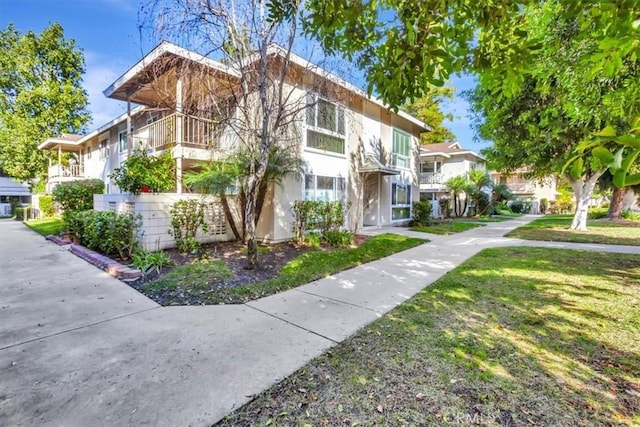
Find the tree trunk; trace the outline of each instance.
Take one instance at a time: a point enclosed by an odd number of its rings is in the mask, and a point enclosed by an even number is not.
[[[576,201],[576,209],[571,226],[571,230],[582,231],[586,231],[587,229],[588,209],[590,200],[598,178],[603,174],[603,171],[598,171],[576,180],[577,179],[568,178],[569,181],[573,188]]]
[[[257,226],[258,221],[259,221],[264,204],[268,190],[268,182],[265,179],[260,186],[257,197],[256,206],[256,215],[255,220]]]
[[[612,197],[607,215],[607,218],[612,219],[621,219],[622,203],[624,198],[627,192],[628,187],[619,188],[615,187],[613,192]]]
[[[227,197],[223,194],[220,198],[223,209],[223,211],[228,222],[236,239],[236,240],[240,240],[242,237],[239,232],[229,205]]]

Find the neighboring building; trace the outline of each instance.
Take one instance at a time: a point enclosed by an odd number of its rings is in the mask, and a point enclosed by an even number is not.
[[[424,123],[402,112],[390,112],[380,101],[368,97],[364,91],[292,54],[292,75],[286,83],[294,96],[311,106],[300,113],[300,148],[304,166],[304,176],[288,178],[279,186],[271,188],[258,225],[258,236],[265,241],[281,241],[291,238],[292,202],[303,199],[344,200],[358,205],[361,215],[355,219],[361,225],[386,225],[403,223],[411,218],[411,202],[420,196],[416,156],[420,134],[431,129]],[[238,76],[225,65],[164,41],[103,92],[110,98],[137,104],[135,108],[87,135],[49,138],[38,148],[57,151],[61,160],[64,151],[74,153],[77,161],[69,166],[51,165],[49,179],[50,185],[71,178],[99,178],[104,180],[109,194],[118,194],[119,190],[109,179],[109,175],[137,148],[143,148],[154,154],[171,150],[177,168],[175,193],[183,194],[182,175],[199,162],[223,159],[234,145],[234,138],[209,117],[203,117],[198,108],[187,108],[197,102],[213,102],[200,96],[203,85],[211,86],[223,81],[227,84]],[[351,156],[360,147],[364,148],[367,160],[360,173],[366,173],[369,184],[365,195],[358,195],[354,183]],[[378,161],[380,151],[389,153],[389,163]],[[272,46],[272,58],[277,59],[282,52],[277,46]],[[104,198],[104,204],[115,203],[114,195]],[[129,202],[128,209],[139,210]],[[322,83],[323,90],[318,91],[318,82]]]
[[[420,199],[431,201],[434,217],[440,217],[438,201],[443,198],[451,198],[450,192],[445,184],[449,179],[458,176],[468,176],[469,172],[475,169],[485,169],[485,159],[480,155],[470,150],[465,149],[457,142],[449,142],[447,143],[432,144],[420,147],[420,172],[419,177]]]
[[[505,174],[497,172],[492,172],[491,175],[492,182],[495,184],[506,184],[509,189],[517,199],[532,203],[530,213],[536,214],[541,213],[540,208],[540,200],[546,199],[550,202],[556,200],[556,196],[559,194],[556,190],[556,179],[552,176],[541,179],[528,179],[524,171],[519,171],[512,174]]]
[[[12,214],[11,209],[11,202],[17,203],[25,205],[31,202],[31,193],[28,185],[15,181],[12,177],[7,176],[0,168],[0,216],[9,216]]]

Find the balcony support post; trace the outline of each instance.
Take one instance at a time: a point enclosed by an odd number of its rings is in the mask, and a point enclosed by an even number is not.
[[[182,79],[179,75],[176,82],[176,130],[175,128],[176,145],[175,150],[177,151],[176,162],[176,193],[181,194],[182,192],[182,174],[183,162],[182,158],[183,154],[182,152],[183,130],[183,116],[182,112],[183,108],[182,103],[183,96],[182,91]]]
[[[130,156],[131,154],[133,143],[132,121],[131,116],[131,105],[129,96],[127,96],[127,116],[126,127],[127,131],[126,135],[127,139],[127,155]]]

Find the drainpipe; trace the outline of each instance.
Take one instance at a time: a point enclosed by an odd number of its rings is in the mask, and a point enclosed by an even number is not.
[[[378,190],[377,211],[377,226],[381,228],[381,220],[380,216],[381,210],[381,184],[382,174],[378,172]]]
[[[177,150],[176,163],[176,194],[182,194],[182,170],[183,166],[182,155],[183,127],[183,119],[182,112],[183,108],[182,103],[182,80],[179,76],[176,82],[176,127],[175,131],[176,145],[175,150]]]
[[[62,174],[61,167],[62,169],[61,162],[61,146],[59,143],[58,150],[58,177],[61,177],[62,175]]]

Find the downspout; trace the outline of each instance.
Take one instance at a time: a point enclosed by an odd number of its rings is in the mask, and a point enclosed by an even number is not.
[[[132,126],[131,111],[130,104],[131,106],[129,94],[128,96],[127,94],[127,120],[126,124],[127,134],[127,156],[129,157],[131,154],[132,149],[133,145]]]

